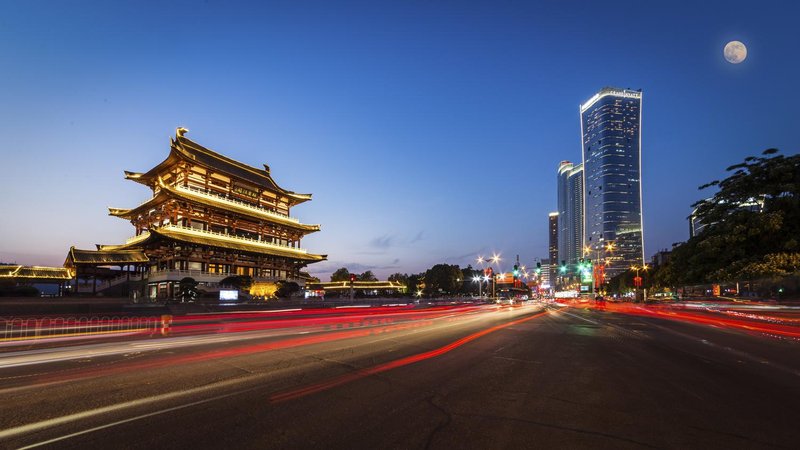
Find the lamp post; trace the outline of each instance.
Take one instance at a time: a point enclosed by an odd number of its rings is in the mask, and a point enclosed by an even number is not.
[[[615,244],[612,240],[603,245],[601,244],[594,249],[590,246],[586,246],[584,249],[584,255],[589,255],[591,260],[591,254],[593,250],[595,253],[595,258],[592,266],[593,272],[593,288],[598,292],[599,292],[605,280],[605,267],[611,263],[608,261],[608,254],[612,254],[615,249]],[[600,252],[603,251],[603,256],[601,259]]]
[[[639,300],[638,296],[639,292],[639,289],[642,285],[642,279],[639,275],[639,270],[647,271],[649,268],[645,263],[642,267],[636,266],[637,265],[631,266],[631,270],[635,271],[634,283],[635,291],[635,301],[638,302]]]
[[[496,275],[493,274],[492,281],[492,298],[496,300]],[[491,261],[496,264],[498,264],[501,260],[500,255],[496,254],[493,254]]]

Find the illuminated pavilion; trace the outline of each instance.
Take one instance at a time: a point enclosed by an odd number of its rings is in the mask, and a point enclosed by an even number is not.
[[[145,173],[125,172],[126,178],[149,187],[153,196],[131,209],[109,208],[110,215],[129,220],[135,228],[135,235],[120,245],[98,245],[96,250],[70,249],[65,265],[72,270],[76,277],[92,277],[101,267],[118,266],[117,278],[104,278],[98,289],[95,276],[93,292],[136,281],[142,288],[134,291],[151,299],[175,297],[180,279],[191,277],[200,283],[200,289],[215,288],[221,280],[232,275],[251,276],[256,284],[292,280],[303,286],[308,275],[300,271],[309,264],[326,259],[326,255],[311,254],[300,246],[303,237],[320,229],[319,225],[305,224],[290,215],[291,208],[311,199],[311,194],[299,194],[280,187],[272,178],[269,166],[257,168],[236,161],[204,147],[185,137],[186,129],[178,127],[166,159]]]

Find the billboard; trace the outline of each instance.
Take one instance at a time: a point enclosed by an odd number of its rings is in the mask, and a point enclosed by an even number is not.
[[[219,291],[219,300],[222,302],[229,301],[227,302],[233,301],[237,301],[239,292],[238,290],[224,290],[224,289]]]
[[[513,283],[513,273],[508,272],[510,273],[499,273],[495,275],[495,279],[496,283],[500,284],[503,283]]]

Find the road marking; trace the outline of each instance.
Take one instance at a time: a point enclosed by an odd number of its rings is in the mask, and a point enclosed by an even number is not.
[[[602,325],[601,323],[593,320],[582,317],[578,315],[567,312],[563,312],[563,314],[568,315],[593,324],[598,325]]]
[[[19,450],[31,449],[47,445],[64,440],[112,427],[154,416],[194,406],[218,400],[240,394],[257,389],[257,386],[249,389],[221,395],[210,398],[189,403],[149,413],[95,427],[55,438],[21,447]]]
[[[257,375],[241,377],[186,390],[172,392],[125,402],[50,419],[11,428],[0,431],[0,439],[6,439],[60,425],[115,412],[134,407],[142,406],[157,402],[179,398],[229,386],[265,377],[272,374],[259,374]],[[139,417],[141,418],[180,408],[176,407],[152,413]],[[219,398],[237,394],[238,392],[223,395]],[[81,434],[89,430],[85,430],[74,435]],[[112,426],[110,424],[96,429]],[[204,401],[211,401],[211,398]],[[124,423],[124,420],[117,423]],[[126,419],[130,421],[135,419]],[[43,443],[34,445],[43,445]]]

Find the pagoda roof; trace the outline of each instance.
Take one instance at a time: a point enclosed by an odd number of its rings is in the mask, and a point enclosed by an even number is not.
[[[77,265],[113,265],[111,266],[150,262],[149,259],[142,250],[134,249],[117,249],[115,248],[109,249],[87,250],[77,249],[72,245],[63,266],[68,267],[73,267]]]
[[[125,172],[126,178],[151,186],[163,169],[181,161],[188,161],[229,176],[247,181],[267,190],[287,196],[292,204],[298,204],[311,199],[312,194],[299,194],[280,187],[271,176],[269,167],[265,164],[263,169],[256,168],[237,161],[206,148],[187,138],[183,135],[188,131],[184,128],[178,128],[174,139],[170,138],[170,154],[166,159],[145,173]]]
[[[174,198],[191,201],[210,206],[222,208],[231,211],[253,218],[274,222],[307,232],[313,232],[321,230],[319,225],[303,224],[293,218],[275,213],[259,208],[201,192],[197,192],[190,189],[172,186],[167,184],[159,177],[157,181],[160,191],[155,195],[135,208],[129,209],[113,208],[109,207],[109,215],[127,219],[131,219],[138,215],[151,209],[155,206],[170,198]]]
[[[39,266],[7,265],[0,265],[0,279],[31,280],[69,280],[72,278],[68,268],[63,268]]]
[[[115,246],[100,246],[101,251],[118,251],[133,248],[139,248],[148,243],[163,238],[187,243],[241,251],[252,253],[278,256],[296,259],[311,263],[326,260],[328,255],[318,255],[309,253],[302,249],[289,247],[216,233],[196,230],[190,228],[171,225],[161,226],[162,227],[153,228],[126,244]]]

